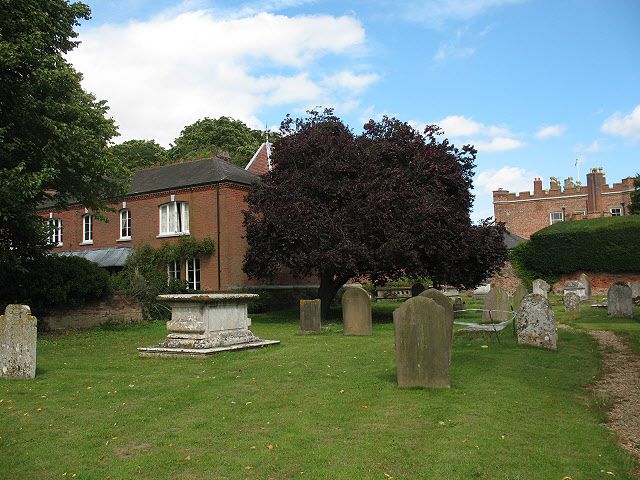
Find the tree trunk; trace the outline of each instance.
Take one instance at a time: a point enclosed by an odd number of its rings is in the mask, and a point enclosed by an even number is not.
[[[330,307],[333,300],[338,291],[351,276],[345,276],[337,278],[332,274],[322,274],[320,280],[319,297],[321,301],[321,317],[322,321],[327,321],[329,318]]]

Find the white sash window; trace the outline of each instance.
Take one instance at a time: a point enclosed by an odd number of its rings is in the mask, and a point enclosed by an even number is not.
[[[170,235],[189,234],[189,206],[187,202],[170,202],[159,207],[159,211],[160,235]]]

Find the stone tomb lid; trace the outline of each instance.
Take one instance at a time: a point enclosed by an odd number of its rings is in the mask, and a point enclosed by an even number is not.
[[[158,301],[180,303],[245,303],[250,300],[258,298],[259,294],[239,293],[195,293],[193,294],[171,294],[159,295],[157,298]]]

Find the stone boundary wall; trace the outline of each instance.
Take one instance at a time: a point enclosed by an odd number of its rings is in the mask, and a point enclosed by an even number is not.
[[[616,282],[631,283],[640,282],[640,273],[636,274],[630,273],[594,273],[584,272],[589,278],[592,284],[592,295],[602,295],[606,296],[609,288]],[[553,293],[562,295],[565,282],[571,280],[579,280],[579,277],[582,272],[569,275],[567,274],[562,276],[559,281],[552,286]]]
[[[106,323],[131,323],[143,320],[141,306],[137,303],[116,295],[109,299],[94,303],[88,304],[82,307],[75,309],[50,311],[47,315],[43,316],[42,319],[50,329],[63,329],[88,328],[100,325]]]

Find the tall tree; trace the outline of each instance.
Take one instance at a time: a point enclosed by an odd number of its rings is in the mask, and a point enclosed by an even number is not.
[[[460,285],[472,285],[500,267],[507,255],[502,240],[502,227],[485,224],[473,226],[469,216],[473,198],[470,192],[476,150],[469,146],[459,150],[445,140],[440,142],[436,138],[439,132],[436,127],[428,127],[424,135],[407,124],[394,119],[385,118],[380,122],[370,121],[358,137],[329,109],[322,113],[311,112],[308,118],[293,120],[287,117],[281,128],[282,137],[273,146],[272,161],[277,167],[249,192],[245,224],[249,248],[245,257],[244,269],[250,277],[273,278],[278,271],[287,269],[297,276],[319,276],[323,318],[327,316],[330,303],[340,287],[350,278],[366,274],[377,282],[407,275],[426,275],[437,281]]]
[[[111,151],[115,158],[121,162],[131,170],[150,167],[156,165],[164,165],[170,161],[166,149],[153,140],[129,140],[111,147]]]
[[[183,161],[212,156],[224,152],[229,153],[231,163],[244,168],[258,148],[265,140],[264,132],[250,128],[241,121],[223,116],[214,120],[207,117],[185,127],[178,138],[176,138],[169,151],[170,159]]]
[[[81,75],[70,66],[63,56],[77,45],[75,27],[91,14],[87,5],[59,0],[0,0],[0,163],[0,249],[4,260],[15,260],[25,256],[30,257],[46,248],[46,233],[36,213],[37,206],[48,199],[56,207],[64,207],[72,198],[95,210],[103,209],[106,199],[119,195],[125,190],[128,170],[111,156],[107,143],[117,134],[113,120],[106,118],[107,105],[81,89]]]

